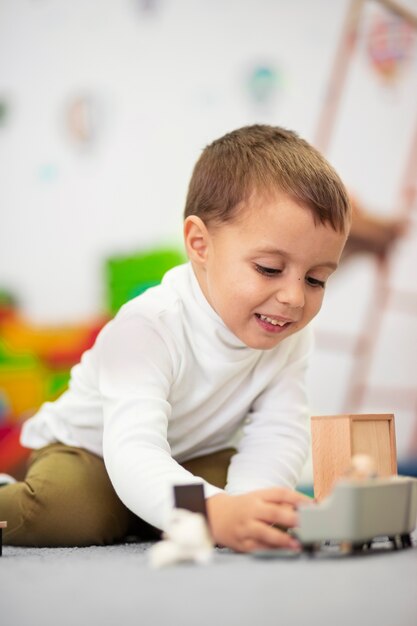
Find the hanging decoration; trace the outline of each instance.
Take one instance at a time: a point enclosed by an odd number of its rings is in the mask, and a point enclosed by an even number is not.
[[[85,147],[89,146],[95,142],[97,134],[97,104],[95,99],[89,95],[80,95],[71,99],[67,108],[67,127],[72,140],[80,146]]]
[[[397,78],[404,66],[410,59],[415,51],[416,35],[411,25],[406,22],[405,20],[393,15],[385,15],[378,13],[373,16],[367,37],[367,50],[369,59],[374,70],[381,77],[385,80],[391,82]]]
[[[251,100],[257,104],[262,105],[269,104],[276,96],[281,87],[282,81],[280,72],[275,66],[268,64],[262,64],[254,67],[249,73],[247,81],[247,87]]]

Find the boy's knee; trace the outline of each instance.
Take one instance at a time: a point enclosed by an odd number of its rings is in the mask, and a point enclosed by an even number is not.
[[[4,543],[11,545],[30,545],[29,534],[32,524],[32,520],[39,519],[42,513],[42,506],[33,488],[25,482],[20,482],[3,487],[0,496],[0,503],[2,511],[2,515],[6,520],[8,525],[4,535]]]
[[[62,487],[57,483],[43,484],[38,485],[30,479],[15,485],[15,510],[13,523],[8,525],[8,530],[4,538],[4,544],[46,547],[104,545],[120,540],[127,534],[129,515],[122,505],[113,507],[105,500],[89,499],[87,494],[83,494],[83,488],[79,485],[66,485]]]
[[[107,498],[100,498],[100,493],[95,497],[91,497],[91,492],[83,490],[83,486],[78,484],[67,485],[62,490],[58,484],[51,485],[42,495],[33,511],[37,510],[38,516],[31,515],[30,525],[33,535],[40,539],[44,545],[70,546],[106,545],[121,539],[127,532],[129,517],[121,502],[112,501]]]

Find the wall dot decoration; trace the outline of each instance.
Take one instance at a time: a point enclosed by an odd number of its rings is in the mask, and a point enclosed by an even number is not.
[[[380,76],[389,81],[391,81],[397,77],[400,71],[412,55],[414,46],[416,39],[415,32],[411,25],[404,20],[396,16],[392,16],[376,15],[371,23],[368,35],[368,40],[367,51],[373,68]]]
[[[262,64],[253,68],[249,73],[247,81],[247,89],[251,98],[255,103],[266,104],[273,100],[281,88],[282,86],[282,77],[280,71],[274,66],[267,64]]]
[[[51,183],[55,181],[58,177],[59,172],[58,168],[55,164],[51,163],[44,163],[39,167],[38,172],[38,177],[41,182],[46,183]]]
[[[4,99],[0,98],[0,127],[6,125],[9,115],[9,106],[8,102]]]
[[[80,95],[71,99],[67,109],[66,121],[68,130],[71,138],[75,143],[81,146],[88,146],[93,144],[97,138],[98,126],[98,107],[96,99],[89,95]]]

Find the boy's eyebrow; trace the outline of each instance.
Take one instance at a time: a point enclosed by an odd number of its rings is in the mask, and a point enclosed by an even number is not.
[[[282,256],[288,259],[291,255],[287,252],[273,247],[267,247],[263,248],[257,249],[257,253],[260,254],[264,253],[278,256]],[[317,267],[326,267],[333,270],[337,269],[338,263],[330,261],[322,262],[317,264]]]

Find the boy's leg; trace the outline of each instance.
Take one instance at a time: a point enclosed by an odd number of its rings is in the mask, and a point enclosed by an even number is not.
[[[37,451],[33,454],[25,481],[5,486],[0,489],[0,518],[7,520],[8,526],[3,535],[4,543],[10,545],[51,546],[73,546],[98,545],[112,543],[123,538],[128,530],[131,514],[116,495],[109,479],[102,459],[84,450],[59,444],[53,444]]]
[[[82,449],[58,444],[52,444],[33,453],[25,481],[5,486],[0,489],[0,518],[7,520],[8,526],[4,536],[4,544],[26,546],[74,546],[103,545],[120,541],[129,533],[148,539],[156,539],[160,533],[128,510],[120,500],[113,489],[102,459]],[[194,474],[219,487],[225,487],[228,466],[235,450],[230,448],[184,462],[183,466]]]

